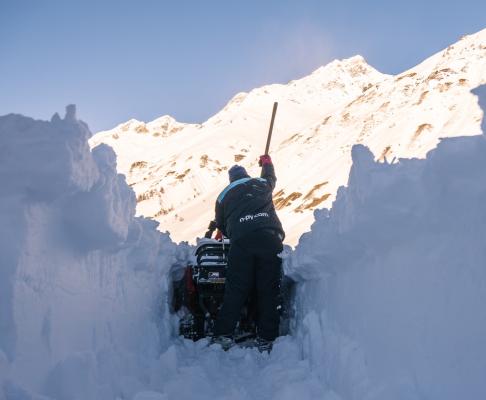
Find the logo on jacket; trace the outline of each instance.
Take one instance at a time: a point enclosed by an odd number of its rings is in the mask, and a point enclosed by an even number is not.
[[[247,215],[243,217],[240,218],[239,222],[241,223],[254,220],[255,219],[261,217],[265,217],[269,218],[269,214],[265,212],[261,212],[263,213],[260,213],[252,215]]]

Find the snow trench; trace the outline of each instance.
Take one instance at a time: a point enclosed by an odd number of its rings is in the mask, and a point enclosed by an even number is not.
[[[350,400],[486,398],[486,206],[486,144],[484,135],[446,139],[423,160],[414,159],[380,164],[366,147],[358,145],[352,149],[353,165],[347,187],[341,187],[331,210],[317,210],[311,231],[302,236],[295,250],[288,248],[283,253],[285,271],[298,281],[291,336],[279,338],[270,354],[238,348],[225,352],[203,340],[195,343],[176,337],[176,321],[168,311],[169,271],[173,265],[185,265],[192,249],[184,244],[176,245],[149,220],[134,217],[136,196],[116,170],[115,153],[105,144],[90,151],[87,142],[91,134],[86,125],[76,118],[74,107],[69,106],[64,120],[55,115],[49,123],[15,115],[0,117],[0,347],[0,400],[79,399],[301,399]],[[485,106],[485,87],[478,89],[480,105]]]

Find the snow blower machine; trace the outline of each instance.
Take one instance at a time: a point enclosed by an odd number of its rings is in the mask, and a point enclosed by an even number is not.
[[[228,265],[228,254],[230,243],[229,239],[219,240],[207,238],[200,240],[196,249],[194,260],[184,269],[178,271],[178,276],[173,279],[172,304],[172,310],[179,318],[179,336],[196,341],[202,338],[214,336],[215,321],[222,306],[225,289],[226,272]],[[250,296],[241,311],[241,315],[234,334],[235,343],[242,343],[256,337],[256,323],[257,311],[255,294]],[[293,297],[294,281],[290,278],[282,275],[279,307],[281,319],[280,326],[280,335],[288,335],[291,313],[291,298]]]

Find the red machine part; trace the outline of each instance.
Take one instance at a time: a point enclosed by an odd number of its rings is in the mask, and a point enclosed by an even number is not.
[[[186,305],[192,312],[196,311],[198,302],[197,295],[197,290],[193,279],[191,266],[186,267],[184,279],[185,279],[186,295],[187,295],[186,300]]]

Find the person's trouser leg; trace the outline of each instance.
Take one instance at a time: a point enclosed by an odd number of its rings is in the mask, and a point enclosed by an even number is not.
[[[218,316],[215,327],[215,335],[232,335],[240,316],[241,310],[253,286],[254,277],[253,266],[253,256],[236,243],[232,243],[228,255],[228,266],[225,284],[225,291],[223,305]]]
[[[282,273],[281,265],[282,261],[278,255],[283,249],[282,243],[278,236],[265,230],[259,230],[239,240],[239,244],[248,253],[254,255],[257,305],[258,316],[257,321],[258,335],[265,340],[273,341],[277,337],[279,333],[280,313],[278,309],[280,297],[280,288]]]
[[[258,329],[258,336],[266,340],[273,341],[279,334],[280,313],[278,309],[280,297],[280,289],[282,274],[282,260],[278,255],[282,250],[282,243],[276,236],[266,234],[265,239],[261,239],[256,250],[256,264],[255,268],[256,276],[256,283],[258,307],[258,319],[257,323]]]

